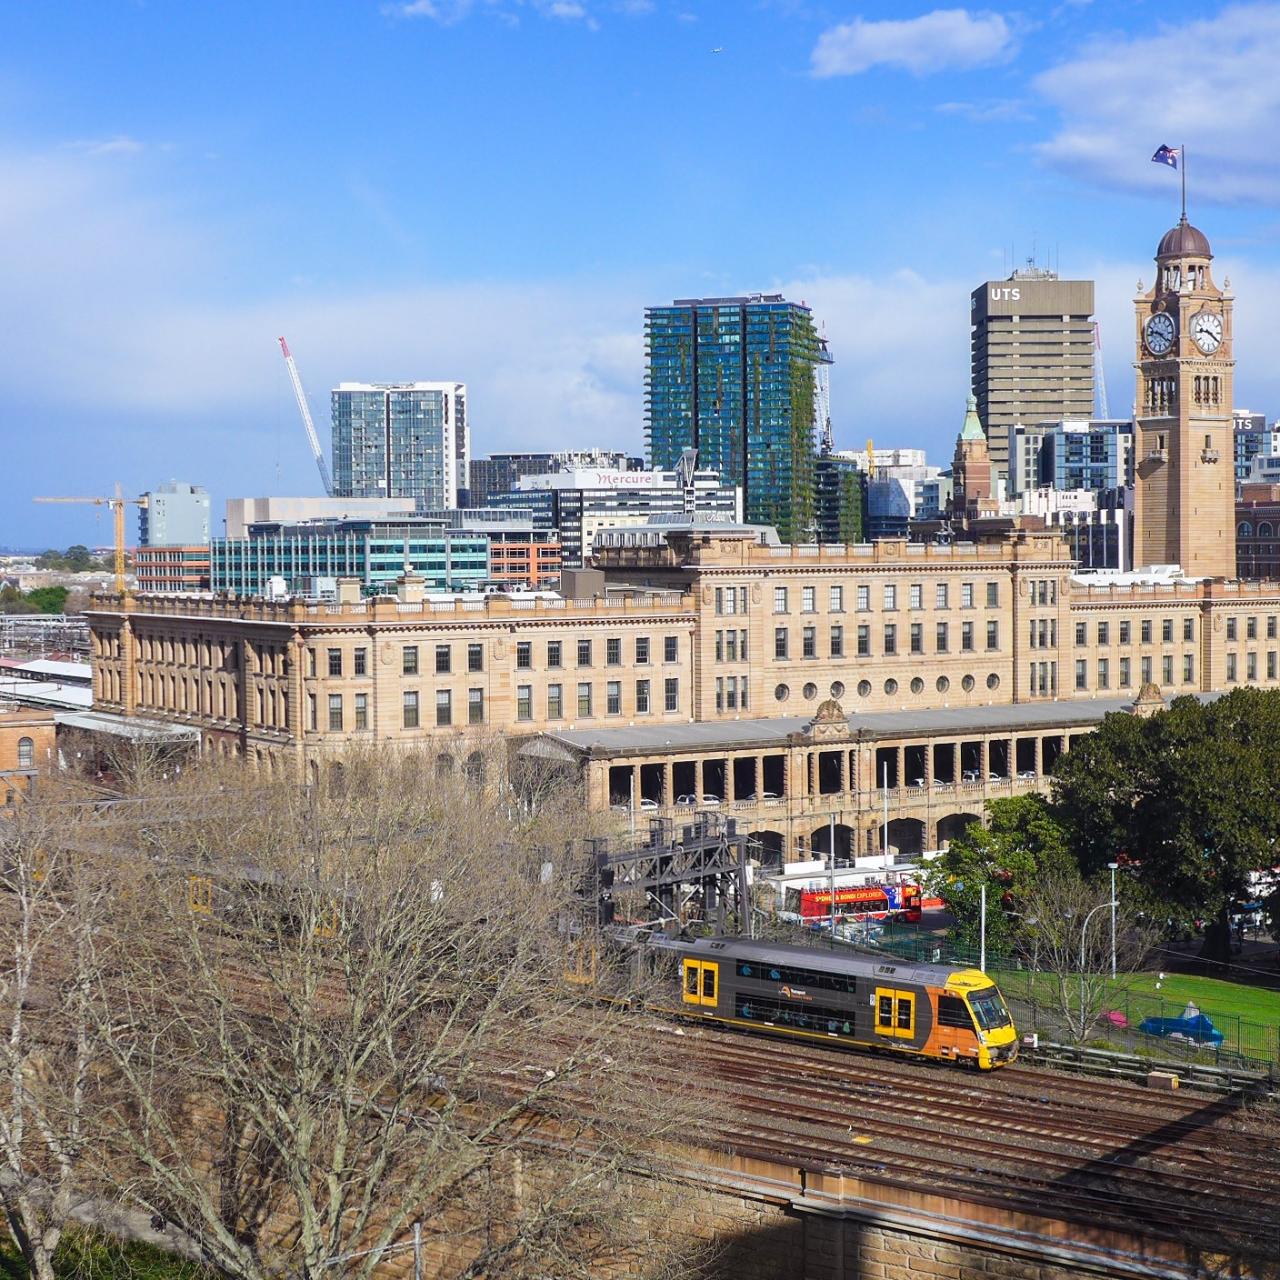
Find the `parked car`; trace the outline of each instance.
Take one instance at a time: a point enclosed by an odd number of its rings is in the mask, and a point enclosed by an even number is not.
[[[979,770],[975,769],[967,769],[962,772],[962,782],[975,783],[981,781],[981,774]]]
[[[914,788],[923,789],[926,785],[926,779],[922,777],[909,779],[908,786]]]
[[[1034,780],[1037,776],[1034,770],[1023,770],[1018,773],[1018,778],[1025,781]]]
[[[645,811],[652,811],[657,810],[661,807],[657,801],[647,798],[641,798],[638,804],[639,809]]]
[[[722,798],[708,794],[704,794],[701,798],[701,805],[709,807],[718,807],[722,802]]]
[[[696,806],[699,802],[697,794],[684,794],[677,797],[675,803],[679,806]]]

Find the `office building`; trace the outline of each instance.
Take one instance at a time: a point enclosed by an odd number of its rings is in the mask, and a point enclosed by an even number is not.
[[[375,594],[390,587],[408,568],[432,590],[451,591],[478,590],[489,578],[489,541],[482,531],[449,529],[444,520],[397,517],[382,519],[324,520],[295,524],[251,524],[246,538],[215,538],[210,545],[212,590],[246,598],[275,594],[321,595],[331,591],[339,578],[356,579],[363,594]]]
[[[1128,420],[1085,419],[1014,425],[1009,435],[1008,497],[1016,498],[1025,491],[1043,488],[1063,490],[1103,490],[1132,485],[1134,474],[1134,424]]]
[[[333,469],[335,497],[406,498],[429,507],[455,507],[468,482],[470,443],[465,384],[446,382],[374,383],[341,383],[331,394]]]
[[[209,542],[192,545],[141,546],[136,549],[133,559],[133,571],[139,592],[199,592],[209,590],[211,583]]]
[[[867,539],[867,484],[865,471],[856,459],[832,453],[821,453],[815,462],[815,509],[814,516],[815,538],[820,543],[861,543]]]
[[[489,546],[487,585],[535,590],[557,584],[562,570],[562,555],[558,531],[541,527],[529,509],[489,507],[420,512],[421,517],[441,520],[448,528],[482,533],[487,537]]]
[[[872,540],[907,537],[912,521],[937,515],[951,499],[951,480],[938,466],[927,463],[925,451],[916,449],[885,449],[872,451],[873,469],[867,480],[867,539]]]
[[[809,308],[776,295],[754,294],[749,296],[682,300],[646,309],[646,430],[650,465],[670,471],[686,448],[696,449],[699,467],[718,472],[727,484],[741,487],[746,520],[776,526],[783,541],[803,541],[812,535],[817,421],[819,414],[819,370],[831,360],[824,340],[818,336]]]
[[[210,535],[210,496],[203,487],[172,481],[144,494],[146,505],[139,508],[139,544],[145,547],[207,545]]]
[[[1061,279],[1053,272],[1029,264],[1004,280],[984,282],[971,295],[971,380],[979,417],[986,432],[993,466],[1000,477],[1009,474],[1009,430],[1016,424],[1091,417],[1094,411],[1094,282]]]
[[[1234,470],[1237,487],[1251,480],[1251,469],[1254,458],[1280,454],[1280,431],[1268,426],[1265,415],[1253,413],[1246,409],[1238,409],[1233,412],[1234,434]]]
[[[375,519],[388,516],[410,514],[416,509],[413,499],[379,498],[346,498],[274,496],[270,497],[226,499],[223,536],[232,539],[247,538],[249,526],[255,524],[297,524],[319,520]]]
[[[712,520],[737,521],[742,519],[742,499],[740,489],[723,482],[717,473],[704,470],[687,471],[687,458],[685,471],[618,471],[600,468],[577,468],[520,478],[515,491],[491,497],[489,507],[531,511],[536,529],[558,532],[564,568],[576,568],[588,563],[597,530],[645,525],[653,515],[675,513]]]
[[[611,471],[636,471],[645,469],[644,460],[619,451],[595,449],[546,453],[499,453],[471,461],[468,507],[485,507],[493,495],[508,493],[522,476],[532,476],[579,468],[594,468]]]

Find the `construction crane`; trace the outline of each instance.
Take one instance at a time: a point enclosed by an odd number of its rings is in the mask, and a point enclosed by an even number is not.
[[[70,503],[106,506],[112,511],[114,519],[114,571],[116,592],[122,596],[125,592],[125,507],[131,504],[145,509],[150,503],[145,495],[135,498],[123,498],[121,486],[117,483],[115,497],[36,497],[33,501],[43,503]]]
[[[873,438],[868,438],[866,444],[866,467],[868,478],[874,478],[875,472],[875,464]]]
[[[834,450],[834,439],[830,411],[830,378],[829,369],[831,361],[825,336],[819,339],[820,349],[820,359],[815,365],[815,424],[817,431],[820,453],[824,456],[829,456]]]
[[[1099,324],[1094,322],[1094,368],[1097,387],[1098,408],[1099,416],[1104,420],[1109,418],[1109,409]]]
[[[328,498],[333,496],[333,487],[328,466],[321,448],[297,368],[285,338],[281,336],[278,340],[289,372],[298,406],[302,416],[309,443],[322,479],[325,494]]]

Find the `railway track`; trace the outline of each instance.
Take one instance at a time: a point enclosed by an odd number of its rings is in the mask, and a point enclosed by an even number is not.
[[[1249,1123],[1235,1099],[1206,1100],[1149,1093],[1141,1088],[1011,1067],[986,1076],[923,1063],[684,1026],[684,1038],[696,1077],[715,1098],[718,1116],[716,1144],[731,1152],[847,1174],[887,1185],[946,1193],[985,1204],[1208,1247],[1280,1250],[1280,1154],[1271,1140],[1249,1143]],[[672,1036],[675,1026],[656,1022],[649,1033]]]

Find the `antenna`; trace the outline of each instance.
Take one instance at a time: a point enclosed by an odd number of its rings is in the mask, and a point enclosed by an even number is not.
[[[1095,404],[1101,418],[1105,420],[1109,418],[1109,409],[1099,323],[1095,321],[1094,326],[1094,340],[1095,344],[1094,361],[1094,367],[1096,383],[1096,393]]]

